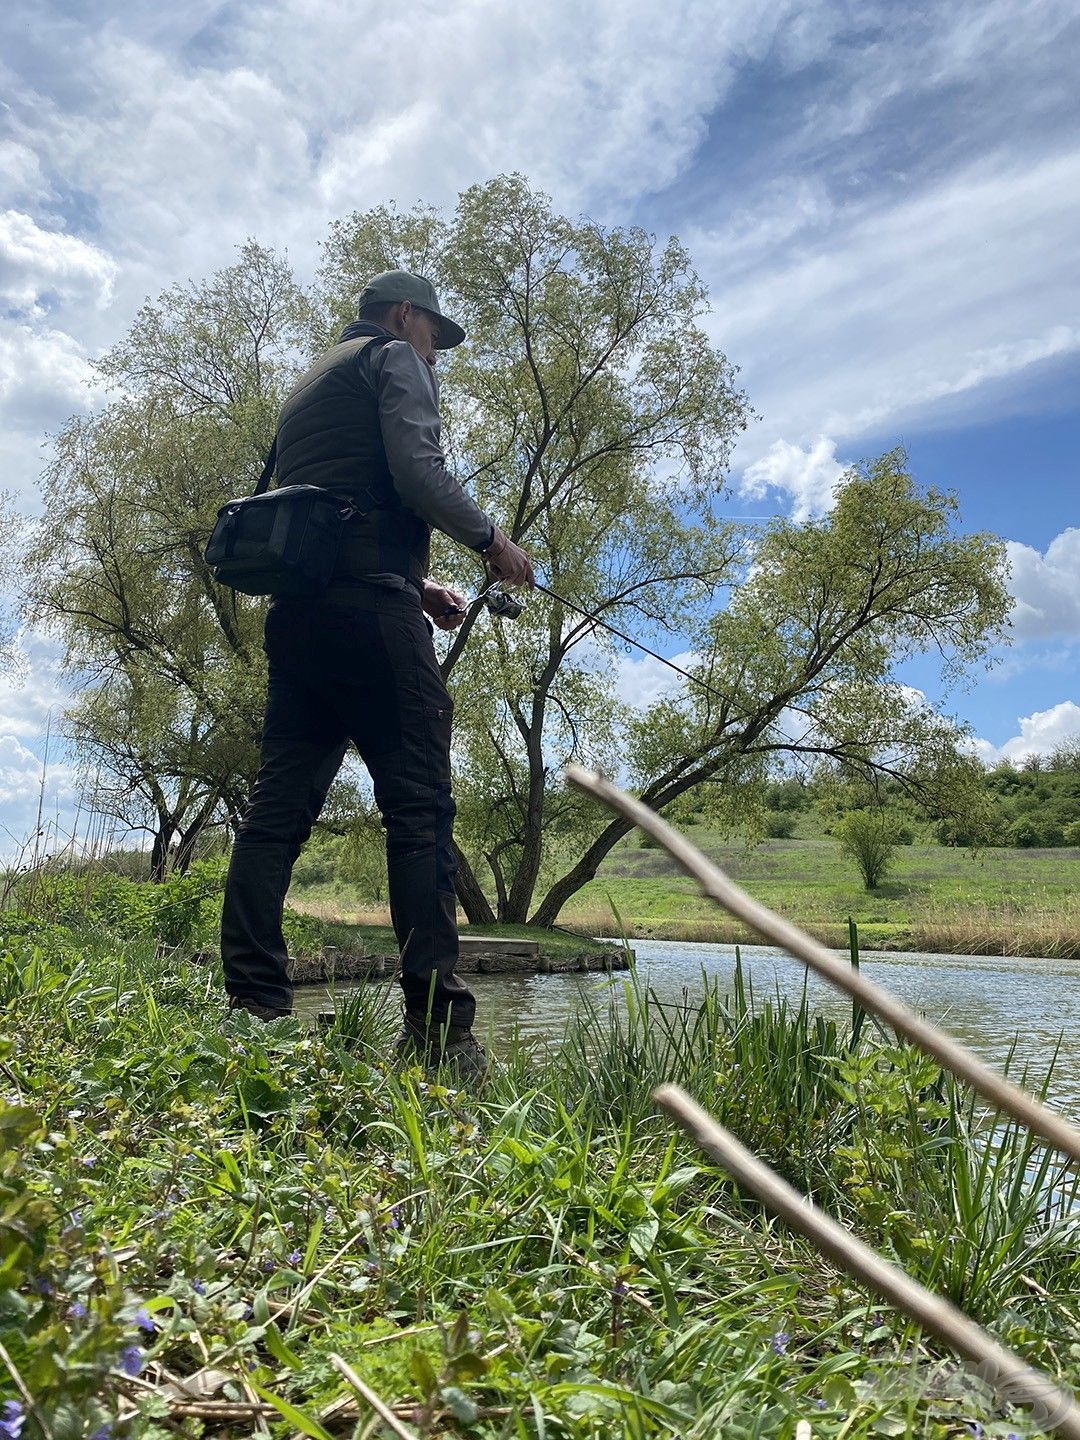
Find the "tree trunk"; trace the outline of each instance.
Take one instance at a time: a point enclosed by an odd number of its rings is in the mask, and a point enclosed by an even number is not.
[[[180,839],[174,864],[175,871],[185,875],[191,865],[196,844],[205,826],[205,821],[200,817],[186,830],[181,832]]]
[[[563,906],[576,892],[595,877],[600,864],[615,843],[633,828],[632,822],[621,817],[610,823],[574,866],[552,885],[527,924],[550,929],[555,924]]]
[[[455,842],[454,849],[458,864],[455,880],[455,888],[458,899],[471,924],[495,924],[495,915],[466,857]]]
[[[175,830],[171,818],[158,814],[158,827],[154,835],[150,865],[150,879],[153,884],[162,883],[167,878],[169,849]]]
[[[181,873],[186,874],[193,860],[195,847],[202,833],[212,819],[220,799],[216,794],[211,794],[205,801],[194,819],[188,827],[182,831],[175,861],[175,869]]]

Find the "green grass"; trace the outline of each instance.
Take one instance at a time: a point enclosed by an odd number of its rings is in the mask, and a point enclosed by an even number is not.
[[[754,897],[834,944],[844,944],[846,916],[855,917],[867,948],[959,949],[967,953],[988,947],[998,953],[1080,954],[1080,850],[993,849],[976,852],[927,844],[899,847],[894,867],[878,890],[865,891],[853,865],[831,839],[810,837],[766,841],[752,849],[696,826],[685,833]],[[678,938],[742,936],[661,851],[624,842],[607,858],[597,879],[581,891],[562,912],[561,923],[593,931],[599,922],[612,923],[612,901],[632,935]],[[1040,945],[1037,950],[1025,949],[1024,940]]]
[[[859,1042],[801,1006],[711,987],[686,1008],[661,1005],[629,976],[586,1010],[554,1057],[513,1048],[478,1094],[386,1066],[388,1010],[373,990],[357,989],[327,1030],[234,1016],[223,1035],[219,976],[160,957],[151,944],[70,932],[19,943],[0,959],[0,1137],[0,1342],[0,1401],[35,1401],[55,1440],[109,1433],[147,1440],[178,1436],[374,1436],[369,1413],[330,1360],[337,1353],[401,1416],[410,1434],[501,1440],[792,1437],[800,1418],[834,1440],[905,1434],[948,1440],[978,1423],[992,1436],[1038,1434],[1021,1412],[1001,1407],[951,1360],[764,1215],[655,1110],[649,1095],[660,1080],[677,1080],[757,1152],[876,1245],[940,1288],[1065,1383],[1080,1381],[1077,1223],[1066,1214],[1080,1186],[1009,1127],[991,1135],[971,1099],[921,1056],[864,1032]],[[174,1387],[196,1374],[208,1380],[201,1410]],[[46,1434],[30,1417],[23,1440]]]

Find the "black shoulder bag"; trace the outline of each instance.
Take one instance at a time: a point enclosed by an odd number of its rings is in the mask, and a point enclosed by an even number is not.
[[[204,554],[218,582],[246,595],[316,595],[326,587],[333,576],[344,525],[362,511],[321,487],[301,484],[268,489],[276,465],[276,438],[254,492],[250,496],[232,500],[222,506]]]

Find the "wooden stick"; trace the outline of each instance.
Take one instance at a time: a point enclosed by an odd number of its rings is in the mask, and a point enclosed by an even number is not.
[[[330,1361],[348,1383],[367,1403],[400,1440],[416,1440],[416,1435],[405,1426],[385,1403],[351,1368],[339,1355],[331,1352]]]
[[[927,1053],[999,1109],[1010,1115],[1074,1161],[1080,1164],[1080,1129],[1005,1078],[957,1040],[919,1016],[890,993],[842,961],[807,934],[748,895],[682,835],[648,807],[601,776],[575,765],[566,769],[567,779],[627,818],[652,837],[698,882],[703,892],[768,940],[801,961]]]
[[[1052,1429],[1069,1440],[1080,1440],[1080,1412],[1073,1400],[1046,1375],[1028,1365],[947,1300],[931,1292],[864,1244],[765,1165],[675,1084],[658,1087],[653,1097],[740,1186],[751,1193],[789,1226],[809,1239],[842,1270],[874,1291],[975,1365],[975,1373],[998,1392],[1005,1402],[1027,1404],[1041,1429]]]

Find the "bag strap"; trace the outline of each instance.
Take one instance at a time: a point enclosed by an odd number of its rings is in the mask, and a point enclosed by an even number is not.
[[[277,452],[277,440],[276,435],[267,455],[262,473],[253,492],[254,497],[264,493],[268,488],[276,466]]]

